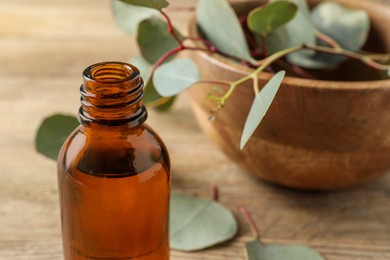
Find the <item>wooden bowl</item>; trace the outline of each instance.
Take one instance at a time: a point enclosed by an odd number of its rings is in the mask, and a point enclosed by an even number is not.
[[[390,80],[374,80],[357,82],[314,80],[286,77],[276,97],[263,121],[243,150],[238,149],[244,124],[254,97],[251,81],[239,86],[218,115],[215,121],[209,121],[210,111],[215,109],[215,103],[206,99],[207,94],[212,92],[212,85],[195,86],[188,91],[194,113],[200,126],[209,138],[229,157],[249,172],[272,183],[292,188],[310,190],[320,190],[337,189],[361,184],[376,178],[390,170]],[[251,69],[216,54],[212,55],[202,52],[191,52],[191,57],[197,64],[203,79],[218,79],[228,81],[234,81],[251,72]],[[372,1],[338,1],[353,8],[364,8],[370,15],[375,40],[369,40],[369,45],[376,45],[379,41],[389,52],[390,42],[390,6]],[[253,3],[235,3],[235,10],[241,13],[253,7]],[[262,73],[259,78],[262,87],[273,75],[269,73]],[[195,17],[190,26],[190,35],[194,36],[198,35]],[[313,5],[319,1],[312,1]],[[351,69],[344,72],[350,73]]]

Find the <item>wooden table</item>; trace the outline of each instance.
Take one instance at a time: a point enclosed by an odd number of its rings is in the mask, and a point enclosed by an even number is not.
[[[55,162],[44,157],[33,150],[35,131],[44,117],[56,112],[76,114],[79,104],[79,87],[83,68],[95,62],[107,60],[126,60],[137,51],[134,39],[119,31],[112,18],[108,1],[78,0],[1,0],[0,5],[0,135],[0,259],[9,260],[34,259],[62,259]],[[263,241],[286,244],[297,243],[313,246],[329,259],[390,259],[390,174],[365,186],[342,191],[325,193],[309,193],[292,191],[271,186],[248,175],[237,167],[208,141],[198,128],[184,95],[171,113],[162,114],[151,112],[149,122],[163,137],[171,154],[173,169],[173,190],[205,197],[210,197],[212,185],[218,185],[220,192],[220,201],[234,211],[239,223],[239,233],[236,239],[211,249],[195,253],[172,252],[172,259],[245,259],[244,242],[252,239],[249,227],[235,208],[240,204],[245,204],[252,214],[261,231]],[[174,12],[174,20],[184,28],[188,15]],[[175,5],[192,5],[194,0],[170,1]]]

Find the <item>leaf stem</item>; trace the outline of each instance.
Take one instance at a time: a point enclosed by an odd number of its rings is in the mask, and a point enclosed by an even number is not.
[[[215,52],[215,49],[213,50],[207,48],[197,47],[193,47],[183,46],[185,50],[200,51],[211,52],[211,53]]]
[[[360,53],[366,57],[376,61],[386,63],[384,62],[389,62],[390,60],[390,54],[384,54],[370,53],[366,53],[362,52],[364,53]]]
[[[179,37],[175,31],[174,27],[173,26],[170,18],[164,11],[160,9],[160,12],[166,20],[167,22],[169,33],[172,35],[179,45],[179,46],[183,47],[183,45],[182,41]]]
[[[200,37],[186,37],[182,40],[184,41],[186,40],[199,41],[203,43],[205,45],[210,49],[210,51],[214,52],[218,51],[217,50],[216,46],[215,46],[205,39]]]
[[[251,215],[247,209],[244,205],[239,205],[238,208],[238,210],[242,213],[249,225],[251,229],[253,236],[254,234],[254,239],[258,240],[260,238],[259,231],[256,224]]]
[[[159,66],[172,56],[177,53],[185,49],[186,48],[182,45],[179,46],[167,52],[157,60],[154,64],[150,74],[150,78],[153,77],[155,71],[158,67]]]
[[[315,30],[315,36],[323,41],[327,43],[332,47],[335,49],[341,49],[341,47],[335,40],[323,33],[316,29]]]
[[[259,82],[257,74],[256,76],[252,76],[253,82],[253,84],[255,95],[260,92],[259,86]]]
[[[390,55],[386,54],[371,54],[357,53],[343,49],[335,40],[317,30],[315,30],[316,37],[329,44],[331,47],[320,46],[303,44],[282,50],[271,55],[268,55],[266,37],[264,36],[261,37],[262,47],[262,51],[265,58],[257,61],[250,61],[230,55],[221,51],[213,44],[204,38],[198,37],[189,37],[181,38],[176,32],[172,24],[170,17],[162,10],[160,10],[161,15],[166,19],[169,32],[178,44],[179,46],[166,53],[157,60],[152,68],[151,77],[153,77],[155,70],[168,59],[175,54],[184,50],[209,52],[213,53],[216,52],[226,57],[240,62],[246,65],[255,67],[255,70],[251,73],[233,82],[217,81],[210,81],[206,80],[197,82],[202,84],[216,84],[229,86],[228,91],[221,97],[210,95],[209,99],[214,100],[218,102],[218,110],[223,107],[225,103],[233,93],[238,85],[252,79],[255,93],[259,93],[259,81],[258,77],[260,73],[272,64],[272,63],[285,56],[303,49],[307,49],[335,55],[341,55],[360,61],[373,68],[379,70],[389,70],[390,65],[378,63],[378,61],[386,62],[390,60]],[[187,40],[198,41],[203,43],[207,48],[187,46],[183,44]]]
[[[318,46],[303,44],[303,48],[317,51],[329,54],[337,55],[341,55],[360,61],[373,68],[379,70],[387,70],[389,69],[389,65],[380,64],[368,56],[367,56],[363,54],[357,53],[347,50],[339,48],[339,49],[332,48],[323,46]]]

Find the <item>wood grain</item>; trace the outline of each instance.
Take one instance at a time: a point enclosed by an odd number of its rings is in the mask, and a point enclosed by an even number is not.
[[[34,138],[36,129],[45,116],[57,112],[76,114],[79,104],[79,88],[83,68],[93,62],[105,60],[126,60],[137,51],[134,40],[118,30],[110,14],[109,3],[105,1],[15,0],[1,0],[0,5],[0,119],[0,260],[49,260],[62,259],[55,163],[36,153],[34,149]],[[252,214],[261,231],[264,242],[290,244],[299,243],[313,246],[329,259],[390,259],[390,176],[386,176],[375,182],[353,189],[329,193],[302,193],[270,186],[246,174],[216,149],[200,131],[189,108],[187,98],[182,96],[172,112],[165,114],[151,112],[148,122],[157,130],[165,141],[171,154],[173,170],[173,190],[205,197],[211,196],[211,185],[219,185],[221,202],[234,211],[239,223],[239,234],[235,240],[205,251],[190,253],[172,252],[172,259],[212,259],[245,259],[243,244],[251,239],[251,233],[242,216],[237,213],[236,206],[244,203]],[[175,20],[184,28],[188,15],[173,13]],[[194,4],[194,0],[176,1],[170,2],[189,5]]]

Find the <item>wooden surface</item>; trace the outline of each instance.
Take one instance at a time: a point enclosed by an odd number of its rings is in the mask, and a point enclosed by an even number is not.
[[[134,40],[118,30],[111,17],[108,1],[76,0],[1,0],[0,5],[0,148],[0,259],[9,260],[35,259],[44,260],[62,259],[55,162],[35,153],[34,146],[35,131],[44,117],[55,112],[76,114],[79,104],[79,88],[83,68],[94,62],[108,60],[126,60],[137,51]],[[284,244],[299,243],[313,246],[329,259],[390,259],[390,175],[362,187],[337,192],[321,193],[305,193],[282,189],[268,185],[244,173],[212,146],[200,131],[189,108],[187,100],[184,95],[171,113],[165,114],[150,113],[149,123],[157,130],[165,141],[171,154],[173,170],[173,190],[206,197],[210,196],[212,184],[220,187],[220,201],[235,212],[239,223],[239,233],[236,239],[209,250],[193,253],[172,252],[172,259],[245,259],[243,243],[251,239],[251,233],[242,216],[237,213],[236,206],[243,203],[249,209],[261,231],[263,242],[275,242]],[[175,20],[184,28],[188,15],[174,13]],[[190,6],[194,0],[177,0],[172,2]]]

